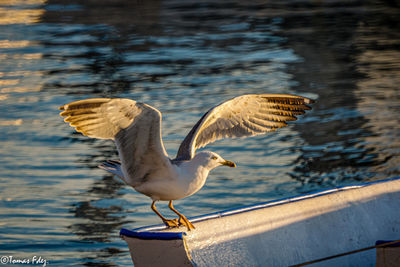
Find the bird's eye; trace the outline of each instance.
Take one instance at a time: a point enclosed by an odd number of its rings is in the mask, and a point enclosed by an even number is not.
[[[217,157],[216,156],[212,156],[211,160],[212,159],[213,160],[217,160]]]

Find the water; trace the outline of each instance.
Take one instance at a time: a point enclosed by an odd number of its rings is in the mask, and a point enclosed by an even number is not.
[[[163,136],[168,153],[173,157],[183,137],[207,109],[225,100],[241,94],[271,92],[299,94],[317,99],[312,111],[288,127],[271,134],[248,139],[221,141],[207,147],[238,164],[238,169],[219,168],[212,172],[205,187],[196,195],[176,202],[175,206],[189,217],[337,186],[400,176],[400,89],[400,9],[397,1],[253,1],[248,4],[242,1],[70,1],[17,0],[0,2],[0,254],[20,259],[40,257],[49,261],[49,266],[129,266],[131,262],[126,244],[117,236],[121,227],[132,228],[159,223],[159,219],[149,210],[150,200],[96,167],[100,162],[117,156],[112,142],[88,139],[76,133],[62,121],[57,109],[61,104],[87,97],[127,97],[150,104],[163,112]],[[159,204],[160,210],[167,215],[171,215],[164,204]]]

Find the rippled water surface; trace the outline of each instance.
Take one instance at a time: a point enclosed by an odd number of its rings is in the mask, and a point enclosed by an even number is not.
[[[127,248],[118,235],[120,228],[134,228],[160,222],[150,209],[150,200],[96,167],[107,158],[117,158],[113,142],[89,139],[73,132],[58,114],[58,107],[71,101],[92,97],[126,97],[150,104],[163,112],[163,136],[168,153],[174,157],[181,140],[207,108],[240,94],[273,92],[298,94],[316,99],[313,110],[288,127],[268,135],[245,139],[219,141],[206,147],[239,164],[237,169],[219,168],[212,172],[204,188],[198,194],[176,202],[175,206],[189,217],[295,195],[331,187],[400,176],[400,9],[396,1],[228,1],[117,1],[45,0],[10,1],[0,0],[0,254],[22,259],[40,256],[50,262],[51,266],[117,266],[132,265]],[[170,216],[165,204],[159,204],[161,211]]]

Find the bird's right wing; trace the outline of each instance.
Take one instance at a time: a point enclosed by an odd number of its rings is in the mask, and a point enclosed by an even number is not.
[[[125,182],[133,186],[139,185],[151,176],[152,173],[158,171],[163,168],[169,168],[171,164],[163,144],[161,134],[161,113],[156,109],[148,105],[128,99],[118,99],[99,98],[76,101],[62,106],[60,115],[66,117],[64,121],[68,123],[78,131],[85,135],[93,138],[106,139],[111,139],[115,141],[120,157],[125,178]]]
[[[284,94],[254,94],[252,95],[243,95],[227,101],[211,109],[199,120],[186,137],[178,149],[177,159],[184,160],[189,160],[194,157],[196,149],[200,148],[210,143],[223,138],[229,138],[253,136],[276,130],[276,129],[287,126],[286,121],[293,121],[297,119],[295,115],[300,115],[312,108],[306,104],[314,103],[311,99],[299,96]]]

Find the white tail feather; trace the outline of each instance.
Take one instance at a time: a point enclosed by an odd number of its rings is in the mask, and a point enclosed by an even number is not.
[[[126,182],[121,168],[121,164],[119,161],[109,160],[99,165],[98,167],[107,171],[119,177],[124,181]]]

